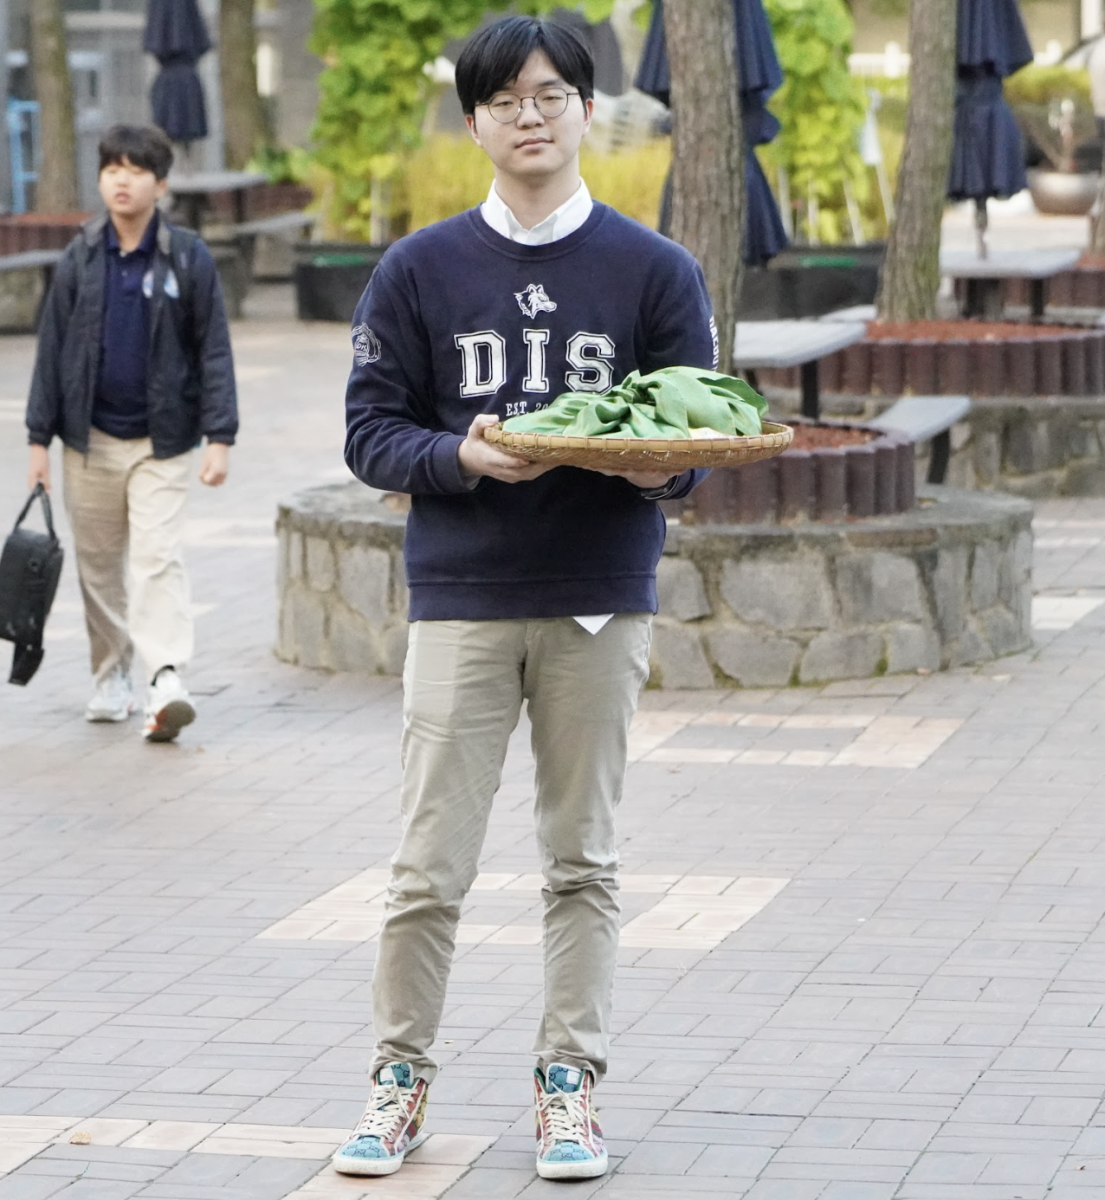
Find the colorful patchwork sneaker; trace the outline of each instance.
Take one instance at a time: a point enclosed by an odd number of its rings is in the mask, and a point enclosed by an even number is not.
[[[592,1101],[594,1077],[591,1072],[561,1064],[550,1064],[546,1077],[538,1067],[534,1074],[536,1105],[537,1145],[536,1169],[540,1177],[547,1179],[567,1179],[590,1178],[604,1175],[608,1166],[608,1158]]]
[[[350,1138],[332,1156],[333,1167],[340,1173],[359,1176],[383,1176],[396,1172],[403,1163],[405,1154],[420,1145],[426,1135],[423,1127],[428,1087],[426,1080],[415,1078],[410,1063],[389,1063],[379,1070],[374,1079],[372,1093],[363,1116]]]

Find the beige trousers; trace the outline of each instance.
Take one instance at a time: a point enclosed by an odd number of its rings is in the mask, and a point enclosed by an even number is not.
[[[148,680],[163,666],[184,667],[193,652],[193,625],[189,587],[183,561],[184,508],[188,486],[190,453],[167,459],[154,459],[150,439],[119,440],[92,428],[87,456],[65,446],[63,459],[65,504],[69,515],[91,649],[92,669],[98,683],[118,665],[129,671],[135,649],[145,667]]]
[[[620,614],[593,636],[572,619],[414,622],[404,673],[402,835],[395,854],[373,983],[374,1024],[377,1041],[373,1073],[388,1061],[410,1061],[419,1075],[432,1080],[437,1066],[429,1053],[440,1023],[462,901],[475,878],[494,795],[499,786],[508,740],[526,699],[536,763],[536,838],[544,879],[544,1010],[534,1048],[542,1067],[559,1061],[605,1074],[619,921],[615,811],[623,790],[629,725],[648,671],[652,618],[647,614]]]

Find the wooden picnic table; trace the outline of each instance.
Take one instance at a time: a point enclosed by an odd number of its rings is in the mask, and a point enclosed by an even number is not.
[[[246,193],[248,189],[266,181],[267,177],[263,173],[246,171],[216,171],[185,174],[169,174],[169,193],[178,201],[184,223],[191,228],[200,230],[205,210],[213,194],[228,192],[233,194],[235,224],[243,224],[246,220]]]
[[[820,416],[819,360],[862,340],[866,332],[866,322],[823,322],[792,319],[737,322],[732,366],[736,371],[751,375],[750,382],[756,387],[755,371],[761,369],[800,367],[801,409],[803,415],[816,421]]]
[[[1047,282],[1054,276],[1073,267],[1082,255],[1079,248],[1059,249],[991,250],[984,259],[974,250],[942,250],[940,256],[940,273],[966,283],[961,311],[962,316],[1000,319],[1003,314],[1003,282],[1008,279],[1023,279],[1029,282],[1031,315],[1042,319],[1045,310]]]

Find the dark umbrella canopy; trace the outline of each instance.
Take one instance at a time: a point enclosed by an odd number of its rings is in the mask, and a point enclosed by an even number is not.
[[[746,263],[762,265],[789,244],[774,198],[753,147],[771,141],[779,131],[779,121],[765,108],[770,95],[782,85],[783,77],[773,43],[771,29],[761,0],[734,0],[734,11],[738,35],[738,70],[746,162],[746,207],[743,257]],[[654,0],[650,26],[634,86],[670,107],[670,78],[661,0]],[[660,221],[662,232],[670,228],[670,177],[665,189]]]
[[[152,87],[150,97],[154,120],[173,141],[187,143],[204,138],[209,134],[204,93],[196,68],[199,58],[211,48],[211,42],[196,0],[149,0],[143,48],[156,57],[161,67]]]
[[[959,0],[957,12],[957,82],[953,148],[947,193],[952,200],[974,199],[982,206],[988,198],[1007,198],[1027,186],[1022,138],[1017,123],[1002,94],[1002,79],[1032,60],[1033,56],[1015,0]],[[980,216],[980,229],[984,228],[985,218]]]

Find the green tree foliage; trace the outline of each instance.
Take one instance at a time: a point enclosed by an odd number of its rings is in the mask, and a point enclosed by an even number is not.
[[[448,41],[470,34],[486,13],[505,9],[510,0],[315,0],[316,15],[311,46],[327,65],[320,78],[320,102],[314,133],[316,161],[330,173],[333,181],[333,205],[340,228],[348,236],[367,240],[373,205],[373,181],[387,182],[396,176],[403,161],[419,144],[431,83],[423,68],[441,54]],[[609,16],[613,0],[588,0],[578,6],[592,22]],[[557,0],[526,0],[513,6],[516,12],[537,13],[557,7]]]
[[[806,206],[812,193],[818,208],[817,228],[806,231],[825,242],[842,241],[847,225],[844,185],[847,180],[861,205],[870,186],[867,170],[859,153],[859,134],[867,107],[863,82],[849,73],[847,58],[852,42],[853,20],[843,0],[765,0],[765,8],[772,27],[777,52],[785,80],[769,106],[783,124],[779,135],[764,151],[765,158],[787,173],[792,201]]]

